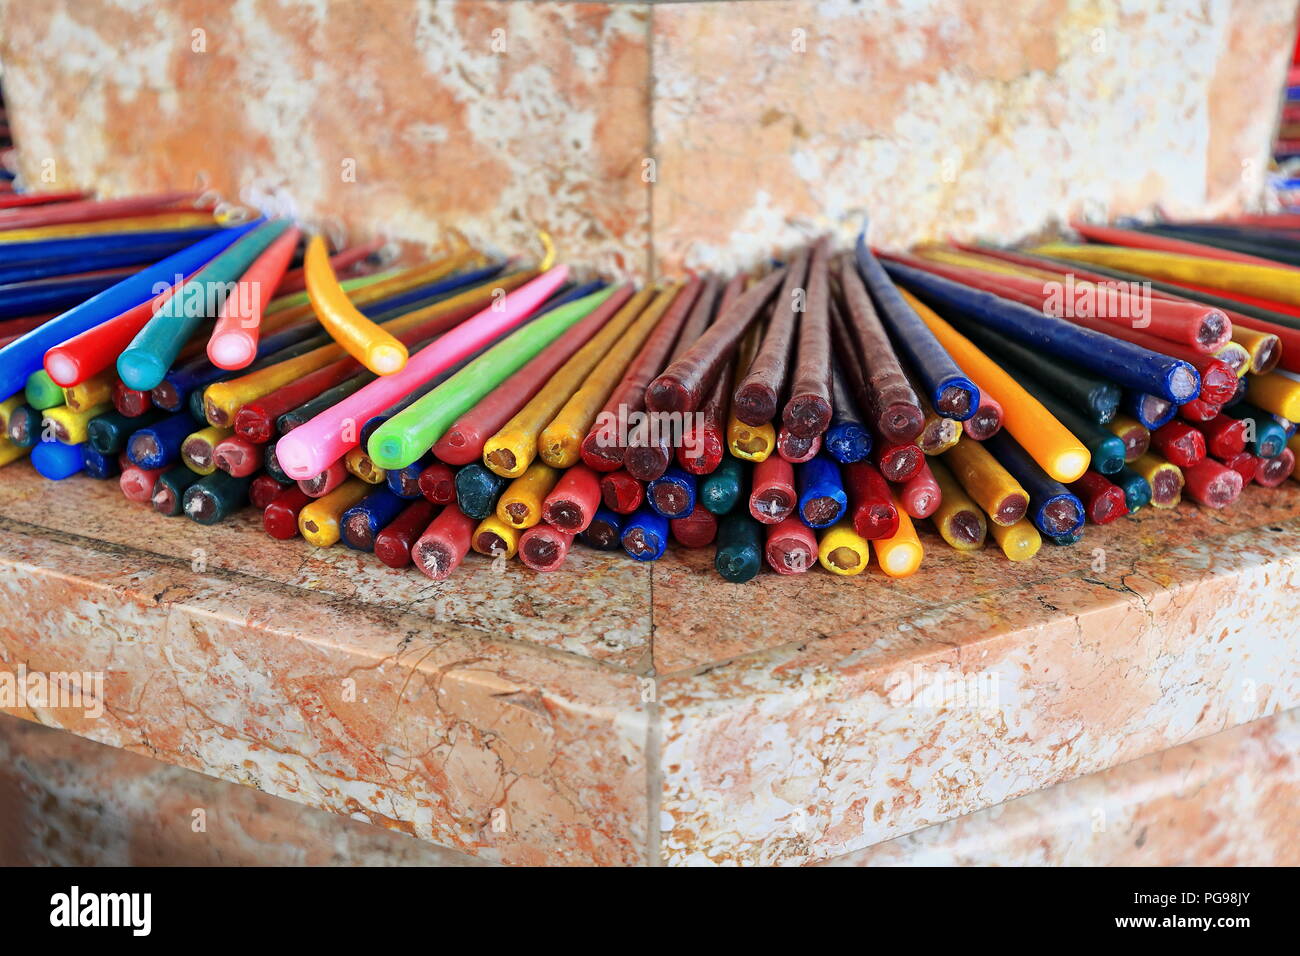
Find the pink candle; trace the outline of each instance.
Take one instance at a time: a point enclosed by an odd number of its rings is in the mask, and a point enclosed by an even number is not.
[[[942,501],[941,489],[929,468],[927,462],[923,460],[920,470],[913,477],[903,484],[900,497],[907,515],[915,519],[927,518],[937,510]]]
[[[292,226],[275,240],[249,268],[239,281],[240,290],[223,304],[207,346],[208,359],[217,367],[230,370],[243,368],[251,363],[257,351],[263,310],[283,277],[300,237],[300,231]]]
[[[299,480],[317,474],[358,444],[360,428],[370,418],[379,414],[427,381],[521,323],[564,282],[568,274],[567,266],[560,265],[534,279],[445,334],[434,343],[415,353],[398,373],[382,376],[281,438],[276,446],[276,457],[283,470],[291,477]]]

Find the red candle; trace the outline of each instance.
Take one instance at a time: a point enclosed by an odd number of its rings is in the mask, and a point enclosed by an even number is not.
[[[1001,429],[1003,420],[1003,410],[999,402],[985,391],[980,392],[980,402],[976,413],[969,419],[962,423],[965,435],[976,441],[982,441],[996,434]]]
[[[520,538],[518,545],[518,553],[521,560],[525,565],[535,571],[544,572],[556,570],[563,564],[571,547],[574,536],[549,525],[540,524],[528,529]]]
[[[268,474],[263,474],[256,477],[250,485],[249,492],[249,499],[251,506],[264,511],[267,506],[286,489],[295,486],[289,485],[284,485]]]
[[[749,502],[749,510],[752,517],[764,524],[775,525],[790,516],[797,502],[793,468],[789,462],[778,456],[771,456],[754,467],[752,490]],[[814,543],[814,556],[817,549]]]
[[[429,501],[418,499],[406,506],[395,519],[376,535],[374,541],[374,553],[381,562],[390,567],[401,568],[411,563],[411,551],[417,538],[431,522],[437,507]]]
[[[917,474],[903,484],[900,497],[905,512],[911,517],[917,519],[928,518],[937,510],[942,501],[942,493],[939,485],[924,458]]]
[[[422,470],[417,481],[420,492],[426,500],[436,505],[446,505],[455,499],[454,472],[449,466],[440,462],[435,462]]]
[[[1152,432],[1151,445],[1163,457],[1172,464],[1184,469],[1194,465],[1206,458],[1206,442],[1204,436],[1193,426],[1181,421],[1172,421]]]
[[[640,507],[644,497],[644,484],[631,476],[626,470],[621,469],[604,475],[601,479],[602,502],[611,510],[620,514],[631,514]]]
[[[1205,458],[1195,464],[1184,468],[1185,490],[1195,500],[1208,507],[1219,509],[1231,504],[1240,494],[1244,485],[1241,474],[1213,459]]]
[[[213,449],[213,459],[217,468],[235,477],[242,477],[253,474],[263,466],[263,447],[237,435],[232,435],[222,439]]]
[[[1208,454],[1220,460],[1226,460],[1239,454],[1245,449],[1248,420],[1238,419],[1220,413],[1215,418],[1200,425],[1199,430],[1203,436],[1206,449]]]
[[[1121,488],[1097,472],[1090,470],[1068,486],[1071,492],[1078,496],[1083,503],[1087,519],[1092,523],[1100,525],[1109,523],[1128,513],[1125,493]]]
[[[150,503],[153,488],[159,476],[165,472],[167,468],[144,469],[134,465],[130,465],[123,470],[119,479],[119,485],[125,497],[131,501],[141,503]]]
[[[1272,459],[1260,459],[1254,479],[1261,486],[1272,488],[1281,485],[1293,472],[1295,468],[1295,453],[1288,447],[1283,449],[1282,453]]]
[[[543,502],[542,513],[543,521],[569,534],[577,534],[586,530],[602,501],[601,488],[601,476],[587,465],[581,464],[565,471]]]
[[[138,417],[146,413],[152,406],[152,399],[150,393],[129,388],[123,383],[119,381],[115,385],[113,393],[113,403],[116,410],[121,414],[130,418]]]
[[[282,540],[291,539],[299,534],[299,513],[312,499],[295,485],[287,488],[264,508],[263,515],[263,528],[271,537]]]
[[[298,486],[310,497],[315,498],[323,497],[333,491],[346,480],[349,475],[344,461],[341,459],[334,462],[318,475],[308,479],[303,479],[298,482]]]
[[[1220,413],[1221,406],[1197,398],[1181,405],[1178,412],[1179,416],[1188,422],[1203,422],[1211,420]]]
[[[822,437],[820,433],[807,437],[797,436],[783,425],[778,432],[776,447],[779,456],[791,463],[803,463],[814,457],[820,450],[822,442]]]
[[[1243,485],[1249,484],[1257,478],[1259,464],[1261,460],[1250,452],[1243,451],[1229,457],[1221,459],[1221,463],[1240,474],[1243,480]]]
[[[691,513],[683,517],[672,519],[669,523],[673,538],[686,548],[702,548],[713,542],[717,531],[717,517],[697,502]]]
[[[766,533],[765,556],[768,565],[779,574],[786,575],[805,573],[816,563],[818,550],[815,535],[809,527],[795,517],[790,517],[768,527]]]
[[[882,475],[890,482],[901,483],[908,481],[918,473],[924,459],[924,454],[915,443],[897,443],[882,441],[877,434],[873,443],[873,447],[870,457],[873,463]]]
[[[448,504],[427,527],[412,547],[411,556],[416,567],[432,579],[439,580],[447,578],[463,560],[470,548],[472,534],[477,522],[464,514],[456,504]]]
[[[850,508],[850,513],[855,531],[864,538],[871,539],[892,538],[897,532],[899,525],[899,517],[893,501],[888,483],[876,468],[866,462],[857,462],[845,466],[844,473]]]

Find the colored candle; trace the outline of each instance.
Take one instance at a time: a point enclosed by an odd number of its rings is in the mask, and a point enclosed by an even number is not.
[[[1185,422],[1171,421],[1151,434],[1151,447],[1171,463],[1185,469],[1195,465],[1206,457],[1206,442],[1201,432]]]
[[[137,503],[150,503],[153,489],[158,479],[167,469],[163,468],[145,469],[135,465],[129,465],[122,468],[119,480],[119,486],[124,496],[130,501]]]
[[[716,537],[718,520],[715,515],[697,503],[688,515],[670,519],[670,530],[673,538],[685,548],[697,548],[704,547],[712,543]]]
[[[64,401],[69,408],[75,411],[80,411],[98,405],[107,404],[111,405],[116,378],[111,371],[99,373],[76,384],[63,389]]]
[[[736,414],[733,401],[728,415],[726,433],[728,450],[733,457],[753,462],[761,462],[767,459],[775,449],[777,434],[770,422],[755,426],[746,425]],[[735,385],[739,384],[740,377],[748,366],[758,345],[761,328],[756,326],[740,344],[734,365]]]
[[[310,477],[341,456],[356,443],[347,439],[349,424],[364,420],[382,411],[411,390],[526,319],[567,277],[567,267],[559,266],[545,273],[445,334],[436,342],[417,353],[399,373],[380,377],[335,406],[281,438],[276,447],[280,466],[293,478]],[[411,460],[423,453],[423,447]]]
[[[522,532],[502,521],[496,515],[490,515],[477,525],[472,537],[471,544],[475,552],[491,557],[503,556],[507,560],[514,557],[518,550],[518,542]]]
[[[249,501],[252,507],[262,511],[287,488],[293,485],[282,483],[271,476],[264,473],[254,477],[249,487]]]
[[[808,249],[800,249],[793,257],[786,270],[781,288],[772,309],[763,338],[748,367],[741,376],[734,391],[732,407],[733,413],[744,424],[755,427],[771,422],[776,414],[779,400],[789,373],[796,328],[799,318],[809,257]]]
[[[297,536],[299,532],[299,517],[302,510],[312,499],[296,486],[289,486],[263,510],[263,528],[272,537],[283,541]]]
[[[30,453],[32,465],[41,476],[51,480],[61,480],[80,472],[84,466],[81,445],[71,445],[50,441],[40,441],[33,446]]]
[[[806,439],[822,434],[831,425],[833,410],[829,300],[830,295],[828,262],[829,240],[823,237],[813,246],[809,263],[805,309],[798,322],[797,352],[787,401],[782,412],[782,425],[793,434]]]
[[[1160,396],[1148,394],[1126,391],[1122,401],[1122,406],[1128,414],[1137,419],[1139,423],[1153,432],[1168,423],[1177,415],[1178,405]]]
[[[183,465],[170,468],[159,475],[150,493],[150,502],[155,512],[168,517],[180,516],[183,511],[183,497],[187,489],[201,478]]]
[[[1281,485],[1287,478],[1292,476],[1296,469],[1296,462],[1295,455],[1291,448],[1287,447],[1277,456],[1273,458],[1260,460],[1253,479],[1262,486],[1272,488]]]
[[[328,547],[338,542],[341,536],[341,521],[344,512],[363,499],[372,489],[366,483],[356,479],[349,479],[327,494],[313,500],[299,511],[299,532],[305,540],[317,547]],[[221,471],[209,477],[225,476]]]
[[[230,430],[210,426],[188,434],[181,443],[180,456],[185,465],[197,473],[205,476],[217,470],[217,466],[215,450],[217,445],[231,435]]]
[[[902,483],[908,481],[918,473],[925,459],[924,454],[915,443],[895,443],[876,437],[873,441],[873,449],[869,459],[889,482]]]
[[[805,573],[816,564],[818,553],[818,543],[812,530],[797,518],[789,517],[777,524],[767,526],[764,555],[769,566],[779,574],[786,575]]]
[[[624,550],[631,557],[639,561],[656,561],[663,555],[668,541],[669,531],[668,520],[647,507],[641,507],[624,522],[621,539]]]
[[[753,520],[744,509],[735,509],[720,518],[715,555],[715,568],[721,577],[730,582],[741,583],[754,578],[760,570],[763,558],[764,526]]]
[[[974,551],[983,547],[988,528],[984,513],[942,462],[934,461],[927,464],[940,489],[940,497],[938,505],[931,517],[936,528],[945,541],[953,548],[960,551]]]
[[[242,477],[254,474],[261,469],[263,458],[262,446],[253,443],[239,436],[230,435],[220,441],[213,449],[213,461],[217,468],[236,477]]]
[[[388,470],[385,479],[385,483],[390,490],[399,497],[409,501],[423,496],[419,486],[419,478],[432,460],[431,456],[427,455],[418,461],[401,469]],[[450,470],[446,473],[451,476]]]
[[[1082,502],[1059,482],[1046,473],[1026,450],[1005,434],[999,434],[983,444],[1029,494],[1029,517],[1040,531],[1049,536],[1071,534],[1079,529],[1085,520]]]
[[[1194,399],[1177,407],[1177,415],[1185,420],[1196,423],[1210,421],[1220,414],[1223,406]]]
[[[252,362],[256,354],[263,311],[287,269],[300,237],[300,231],[295,227],[289,227],[275,239],[251,265],[241,278],[242,294],[227,299],[219,313],[206,349],[207,355],[213,364],[224,369],[240,369]],[[346,294],[340,289],[338,293],[346,298]]]
[[[1130,468],[1126,467],[1111,477],[1112,481],[1124,491],[1127,511],[1132,514],[1141,508],[1150,504],[1152,491],[1147,479]]]
[[[631,514],[640,508],[644,499],[644,484],[633,477],[624,470],[620,470],[606,474],[601,479],[602,502],[607,508],[620,514]]]
[[[150,392],[128,388],[123,382],[119,382],[114,386],[113,402],[115,409],[120,413],[129,417],[141,417],[153,407]]]
[[[1222,459],[1222,464],[1232,469],[1242,476],[1244,486],[1256,480],[1262,461],[1273,461],[1277,459],[1261,459],[1249,452],[1244,451],[1235,455]]]
[[[432,503],[422,499],[407,502],[401,512],[374,537],[373,552],[380,561],[389,567],[400,568],[411,564],[411,551],[416,541],[432,520],[436,509]]]
[[[475,463],[464,467],[457,472],[455,480],[456,497],[459,510],[467,517],[475,521],[481,520],[494,512],[498,498],[508,483],[508,479],[494,473],[480,464]]]
[[[1248,403],[1242,402],[1223,409],[1226,415],[1247,422],[1245,437],[1249,450],[1259,458],[1275,458],[1286,444],[1287,437],[1284,429],[1264,411]]]
[[[922,409],[925,415],[924,425],[916,441],[917,445],[926,456],[937,456],[955,445],[964,432],[963,423],[951,418],[947,418],[938,414],[926,399],[922,398]],[[977,405],[972,412],[972,417],[979,410]]]
[[[1125,457],[1124,442],[1107,427],[1098,424],[1047,389],[1035,383],[1026,381],[1023,386],[1066,428],[1089,450],[1092,470],[1105,474],[1112,474],[1124,465]]]
[[[842,576],[850,576],[859,574],[866,569],[870,556],[870,546],[868,540],[855,532],[849,522],[841,522],[824,530],[818,544],[818,562],[827,570],[834,574]]]
[[[430,465],[421,471],[418,481],[419,490],[426,500],[437,505],[447,504],[455,499],[454,472],[447,465],[437,462]]]
[[[571,534],[577,534],[585,531],[600,508],[601,500],[600,475],[584,464],[565,471],[542,501],[542,518],[549,524]]]
[[[963,433],[970,438],[977,441],[983,441],[995,434],[1001,429],[1004,415],[1001,404],[991,395],[981,392],[980,404],[974,415],[963,423]],[[1116,394],[1116,404],[1119,399]]]
[[[79,411],[75,411],[66,405],[48,409],[43,413],[43,428],[57,441],[67,444],[82,444],[88,440],[88,423],[98,416],[109,413],[112,409],[111,404],[105,403]]]
[[[351,477],[343,461],[339,460],[331,464],[321,473],[309,479],[300,480],[297,484],[304,493],[313,498],[319,498],[329,494],[341,485]]]
[[[1042,543],[1042,537],[1039,532],[1028,519],[1023,519],[1010,525],[991,525],[990,529],[995,540],[1007,558],[1012,561],[1022,561],[1031,559],[1038,553]]]
[[[849,500],[851,520],[855,531],[863,537],[872,540],[877,540],[891,537],[896,533],[900,519],[888,484],[880,472],[867,462],[857,462],[845,467],[846,488]]]
[[[1145,478],[1151,489],[1151,505],[1156,508],[1167,509],[1176,507],[1181,499],[1181,494],[1184,484],[1184,476],[1181,470],[1176,466],[1153,453],[1148,453],[1134,463],[1133,470]]]
[[[22,448],[31,448],[41,440],[41,423],[43,419],[42,413],[28,405],[23,404],[12,411],[9,415],[7,437],[12,444]]]
[[[188,415],[180,413],[165,418],[150,426],[136,430],[127,442],[126,451],[129,459],[135,464],[147,469],[160,468],[171,464],[179,459],[181,446],[192,430],[193,424]]]
[[[106,455],[113,455],[123,450],[129,437],[135,430],[155,424],[166,416],[160,411],[152,410],[144,417],[132,418],[115,411],[109,412],[92,419],[87,426],[87,440],[99,452]]]
[[[645,499],[650,508],[663,517],[670,519],[683,517],[695,509],[698,477],[673,464],[659,477],[647,483],[645,493]]]
[[[929,517],[936,511],[942,501],[942,491],[927,463],[923,461],[918,473],[901,486],[898,496],[907,514],[914,519],[921,519]]]
[[[1095,471],[1090,471],[1068,487],[1082,501],[1086,517],[1089,522],[1100,525],[1109,523],[1128,513],[1127,499],[1124,491],[1105,476]]]
[[[371,490],[366,496],[343,512],[339,522],[340,535],[345,545],[355,550],[370,552],[374,550],[376,537],[381,530],[394,520],[407,503],[385,487]]]
[[[518,553],[520,560],[533,571],[546,572],[557,570],[563,563],[572,545],[574,536],[548,525],[537,525],[530,528],[521,535],[518,542]]]
[[[597,550],[606,551],[621,550],[621,537],[624,520],[622,515],[602,507],[597,509],[592,519],[580,536],[584,543]]]
[[[704,477],[700,483],[698,491],[699,500],[702,505],[716,515],[723,515],[729,513],[741,498],[743,490],[747,485],[743,462],[738,459],[728,456],[722,460],[717,469]]]
[[[82,455],[83,471],[90,477],[101,480],[109,479],[117,476],[120,470],[115,456],[102,454],[87,442],[80,446]],[[0,466],[16,459],[26,453],[26,450],[14,445],[6,440],[0,439]]]
[[[344,457],[344,463],[349,473],[369,484],[383,484],[386,479],[386,470],[376,466],[362,447],[350,449]]]
[[[848,497],[837,463],[827,456],[820,455],[801,465],[798,471],[798,515],[811,528],[826,528],[838,522],[843,516],[848,506]]]
[[[671,362],[667,369],[652,381],[646,392],[646,405],[651,412],[694,412],[708,397],[710,388],[742,339],[776,293],[784,279],[785,269],[777,269],[755,283],[735,300],[688,350]]]
[[[542,519],[543,501],[552,490],[559,478],[561,472],[545,464],[535,460],[521,476],[511,481],[501,494],[496,506],[495,513],[499,519],[522,531],[539,523]]]
[[[1213,459],[1203,458],[1185,469],[1183,473],[1187,492],[1195,501],[1210,508],[1221,509],[1235,501],[1242,491],[1244,484],[1241,474]]]
[[[1091,459],[1089,451],[1043,405],[972,343],[931,310],[909,295],[905,295],[907,300],[935,334],[937,338],[975,382],[981,393],[989,392],[1002,406],[1005,431],[1020,442],[1044,471],[1058,481],[1073,481],[1087,469]],[[1003,437],[1001,433],[986,440]]]
[[[832,417],[823,442],[825,448],[838,461],[845,464],[863,460],[871,451],[871,435],[864,424],[848,389],[838,358],[832,358]],[[959,436],[961,429],[954,429]]]
[[[471,539],[476,523],[454,504],[448,504],[429,525],[417,540],[411,551],[412,561],[423,573],[435,580],[445,579],[460,565],[470,548]]]
[[[201,478],[189,486],[183,494],[182,502],[185,515],[197,523],[204,525],[213,525],[223,520],[246,503],[251,477],[235,477],[219,471]]]
[[[790,463],[778,457],[770,457],[754,466],[753,482],[749,503],[750,514],[762,524],[778,524],[792,513],[798,501],[796,492],[793,468]]]
[[[25,384],[26,403],[37,410],[44,410],[62,405],[66,402],[63,389],[55,383],[44,369],[40,369],[29,376]]]
[[[910,576],[920,567],[924,556],[924,550],[910,518],[901,506],[900,502],[895,497],[894,504],[898,517],[898,528],[891,536],[876,539],[876,553],[882,571],[890,577],[899,578]]]
[[[776,448],[779,456],[792,464],[803,463],[813,458],[821,449],[822,435],[815,435],[810,438],[796,436],[783,425],[777,435]]]
[[[733,390],[736,362],[734,357],[723,364],[708,396],[695,415],[688,420],[683,429],[681,444],[676,451],[677,462],[689,472],[699,475],[708,475],[717,469],[727,451],[727,431],[730,408],[730,396]],[[737,275],[727,284],[718,307],[718,315],[724,314],[741,293],[745,280],[744,275]]]
[[[1126,415],[1118,415],[1106,426],[1111,433],[1120,439],[1124,447],[1124,463],[1131,463],[1147,451],[1149,447],[1151,434],[1149,430],[1134,418]],[[1112,472],[1102,472],[1107,474]]]
[[[409,358],[406,346],[359,311],[341,287],[331,265],[324,240],[318,234],[309,240],[304,263],[304,272],[309,299],[321,323],[335,340],[355,359],[376,375],[390,375],[402,369]]]
[[[1267,411],[1292,421],[1300,420],[1300,381],[1282,374],[1248,375],[1246,396],[1249,402]],[[33,404],[29,397],[29,404]]]

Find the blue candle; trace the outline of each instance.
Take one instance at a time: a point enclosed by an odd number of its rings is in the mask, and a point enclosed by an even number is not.
[[[385,481],[387,488],[400,498],[407,500],[415,500],[423,497],[418,485],[419,476],[422,471],[434,463],[433,455],[427,454],[412,464],[398,469],[387,469],[385,477]]]
[[[1127,390],[1122,397],[1121,406],[1125,412],[1149,430],[1155,430],[1172,420],[1177,413],[1178,405],[1159,396]]]
[[[1063,485],[1050,477],[1017,442],[1005,432],[1001,432],[982,442],[984,446],[1020,484],[1030,496],[1028,516],[1043,534],[1050,537],[1073,534],[1083,526],[1085,514],[1082,502]]]
[[[31,448],[40,441],[43,415],[41,411],[25,404],[14,409],[10,414],[8,422],[7,435],[10,442],[20,447]]]
[[[813,528],[823,528],[832,525],[841,518],[847,507],[847,497],[838,465],[825,454],[820,454],[795,469],[798,486],[798,512],[804,523]]]
[[[837,357],[832,355],[832,420],[823,440],[823,448],[841,463],[847,464],[863,460],[870,454],[872,440],[870,432],[863,422],[852,397]]]
[[[219,253],[254,226],[250,224],[218,232],[141,271],[32,330],[0,350],[0,400],[10,397],[22,389],[28,376],[42,367],[45,352],[69,338],[90,329],[155,296],[157,285],[173,283],[177,275],[187,275]]]
[[[898,292],[888,274],[866,244],[865,231],[858,236],[855,252],[858,270],[872,297],[896,347],[902,352],[927,391],[934,410],[941,416],[958,420],[966,420],[976,413],[979,405],[979,390],[955,363],[924,322]]]
[[[1199,373],[1191,364],[1044,314],[1032,308],[908,266],[891,263],[886,268],[889,274],[941,311],[950,310],[1042,352],[1067,360],[1134,390],[1158,395],[1177,403],[1185,402],[1199,394]]]
[[[167,241],[184,240],[187,244],[196,243],[217,234],[230,231],[214,225],[197,227],[189,229],[118,233],[4,243],[2,259],[7,267],[55,259],[76,258],[84,254],[102,251],[120,251],[156,246]]]
[[[1125,466],[1109,478],[1124,491],[1128,513],[1132,514],[1141,508],[1150,504],[1152,493],[1151,486],[1144,477],[1129,467]]]
[[[1254,422],[1254,440],[1247,443],[1247,448],[1258,457],[1268,459],[1280,455],[1286,446],[1287,439],[1285,431],[1273,418],[1271,414],[1247,402],[1240,402],[1224,410],[1224,414],[1239,420],[1250,420]]]
[[[57,311],[71,307],[129,277],[134,270],[118,269],[94,274],[77,274],[57,278],[7,283],[0,286],[0,319],[15,318]],[[0,256],[4,248],[0,247]]]
[[[119,471],[117,456],[112,454],[104,454],[92,446],[89,441],[77,446],[81,449],[83,469],[86,474],[95,479],[108,479],[116,476]]]
[[[613,551],[621,549],[621,538],[625,517],[603,506],[598,508],[587,528],[579,534],[579,539],[592,548],[604,551]]]
[[[67,445],[54,441],[41,441],[36,444],[31,453],[31,461],[37,472],[45,478],[53,480],[61,480],[82,471],[83,467],[82,445]]]
[[[394,520],[406,505],[406,500],[395,494],[387,487],[380,487],[371,492],[355,505],[343,512],[340,522],[340,534],[345,545],[355,550],[373,552],[375,536],[385,527]]]
[[[647,504],[660,516],[670,519],[687,516],[694,510],[697,492],[697,476],[687,472],[675,464],[670,464],[660,477],[649,482],[646,487],[645,498]]]
[[[155,262],[191,244],[194,240],[190,237],[167,242],[123,249],[80,253],[76,256],[43,258],[26,263],[0,266],[0,283],[13,283],[73,274],[98,269],[111,269],[126,266],[143,266]]]
[[[643,506],[625,520],[621,538],[624,550],[630,556],[639,561],[656,561],[664,554],[669,537],[668,519],[658,514],[647,506]]]
[[[150,426],[136,430],[127,442],[126,451],[128,459],[134,464],[147,470],[160,468],[179,460],[181,446],[185,438],[195,431],[195,425],[188,413],[182,412],[172,415]]]

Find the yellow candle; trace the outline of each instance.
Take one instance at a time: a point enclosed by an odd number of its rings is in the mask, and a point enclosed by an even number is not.
[[[386,470],[375,465],[363,447],[357,446],[346,453],[344,460],[345,467],[349,473],[371,485],[382,484],[386,479]]]
[[[1282,346],[1276,334],[1262,332],[1242,326],[1234,324],[1231,342],[1214,354],[1222,359],[1221,353],[1235,346],[1244,350],[1249,356],[1247,370],[1258,374],[1265,370],[1265,364],[1270,363],[1268,370],[1276,366],[1277,358],[1280,354]],[[1235,364],[1227,358],[1222,358],[1235,368]]]
[[[1146,479],[1152,490],[1152,507],[1168,509],[1176,507],[1181,502],[1181,491],[1184,485],[1184,477],[1181,469],[1154,453],[1148,452],[1131,464],[1132,469]]]
[[[303,538],[313,545],[319,547],[328,547],[338,542],[341,536],[340,523],[343,512],[357,503],[371,491],[371,485],[354,478],[346,481],[327,495],[310,501],[299,513],[299,529]]]
[[[818,552],[818,562],[831,573],[842,576],[851,576],[859,574],[866,568],[870,557],[870,549],[869,542],[855,531],[851,522],[841,522],[827,528],[821,533]]]
[[[898,529],[892,537],[877,540],[876,545],[877,558],[884,573],[891,577],[900,578],[910,576],[920,567],[924,556],[924,550],[914,528],[911,518],[907,515],[897,493],[890,490],[898,514],[899,522]]]
[[[11,416],[15,410],[25,404],[25,394],[21,391],[0,403],[0,436],[8,434],[8,424]]]
[[[517,530],[493,514],[482,520],[475,530],[471,539],[471,547],[478,553],[493,557],[503,554],[506,559],[513,559],[517,553],[518,541],[522,532]]]
[[[309,241],[304,260],[304,273],[308,295],[314,311],[322,325],[346,352],[371,371],[379,375],[393,374],[404,367],[408,358],[408,350],[404,344],[357,309],[341,287],[330,263],[328,250],[322,237],[316,234]]]
[[[1213,353],[1214,357],[1224,362],[1241,378],[1251,371],[1254,364],[1254,357],[1248,347],[1242,342],[1237,341],[1237,332],[1240,327],[1234,324],[1233,329],[1233,338]],[[1254,340],[1252,344],[1261,346],[1260,340]]]
[[[1006,557],[1012,561],[1022,561],[1030,559],[1038,553],[1042,543],[1041,535],[1029,519],[1023,519],[1010,526],[992,525],[990,530]]]
[[[1295,455],[1296,464],[1291,475],[1293,479],[1300,481],[1300,432],[1294,435],[1288,440],[1288,446]]]
[[[989,516],[993,523],[1004,526],[1013,524],[1025,515],[1029,499],[1028,494],[1013,476],[978,442],[963,436],[956,445],[942,456],[942,462],[950,468],[956,480],[964,490]]]
[[[988,524],[984,512],[966,492],[950,471],[940,460],[929,462],[930,470],[940,488],[941,502],[931,518],[942,538],[953,548],[960,551],[973,551],[981,549],[984,545],[988,530]]]
[[[66,405],[51,408],[43,411],[43,427],[52,428],[55,439],[64,444],[79,444],[86,441],[88,437],[87,427],[90,420],[113,410],[111,402],[104,403],[77,411]]]
[[[233,434],[233,430],[229,428],[209,426],[188,435],[182,443],[181,456],[184,463],[189,469],[203,476],[210,475],[216,471],[214,448],[223,440]]]
[[[115,233],[167,231],[191,229],[215,225],[211,214],[199,212],[179,212],[148,216],[138,216],[79,223],[68,223],[26,228],[0,232],[0,245],[13,243],[109,234]]]
[[[0,468],[26,456],[31,451],[30,447],[23,447],[14,444],[6,438],[0,437]]]
[[[110,367],[72,387],[64,388],[65,404],[74,410],[80,410],[105,403],[111,403],[114,388],[118,380],[115,368]]]
[[[499,520],[521,531],[538,524],[541,520],[542,502],[554,487],[560,476],[560,471],[542,462],[533,461],[523,475],[513,480],[497,500],[496,515]]]
[[[1300,381],[1276,373],[1267,375],[1252,375],[1247,378],[1247,390],[1246,395],[1249,402],[1265,410],[1293,422],[1300,421]]]
[[[777,435],[774,427],[770,422],[756,427],[743,422],[729,409],[726,430],[726,438],[729,451],[733,457],[757,463],[766,460],[775,449]],[[746,375],[763,335],[763,322],[756,322],[743,340],[738,350],[730,388],[726,396],[729,401],[739,383]]]

